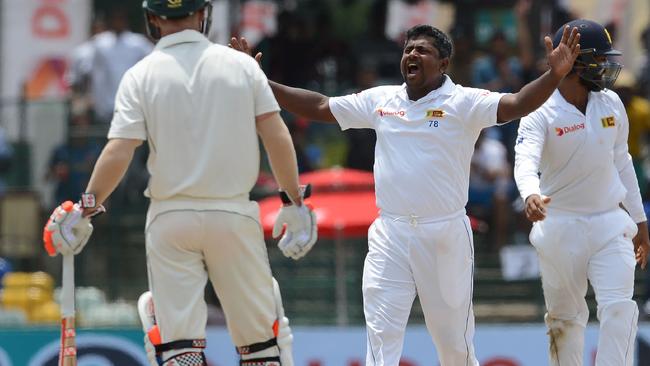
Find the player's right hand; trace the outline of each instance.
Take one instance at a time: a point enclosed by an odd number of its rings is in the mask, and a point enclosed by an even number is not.
[[[247,41],[244,37],[237,39],[236,37],[232,37],[230,43],[228,43],[228,47],[229,47],[242,52],[252,57],[252,50]],[[261,63],[262,53],[258,52],[254,57],[260,67],[261,67]]]
[[[551,198],[546,196],[541,196],[537,194],[532,194],[526,198],[525,207],[525,211],[527,219],[532,222],[540,221],[545,219],[546,215],[546,206],[551,200]]]
[[[298,206],[294,205],[284,206],[281,208],[274,225],[272,234],[274,238],[278,238],[284,229],[284,234],[277,245],[285,256],[296,260],[304,256],[310,250],[317,240],[317,227],[315,214],[311,208],[304,204]]]
[[[43,240],[45,248],[50,256],[55,256],[59,253],[63,255],[76,255],[81,251],[88,241],[94,228],[90,222],[90,217],[83,217],[83,210],[79,204],[74,204],[70,201],[66,201],[57,207],[51,215],[43,230]]]

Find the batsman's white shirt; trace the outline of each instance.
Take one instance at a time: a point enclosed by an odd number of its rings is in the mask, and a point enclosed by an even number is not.
[[[610,90],[590,93],[585,115],[563,98],[557,89],[546,103],[537,110],[521,119],[516,147],[515,178],[523,200],[532,194],[543,194],[551,197],[549,209],[576,214],[592,214],[605,212],[618,207],[619,203],[623,203],[633,220],[638,223],[646,220],[638,185],[627,144],[629,124],[624,106],[617,94]]]
[[[163,344],[172,340],[204,338],[207,312],[203,294],[208,277],[220,299],[234,344],[240,346],[266,341],[274,337],[273,324],[277,317],[272,277],[259,220],[259,210],[256,203],[250,201],[248,195],[256,180],[259,170],[259,149],[255,117],[280,110],[266,77],[252,58],[240,52],[209,42],[207,38],[195,31],[188,30],[162,37],[153,52],[128,71],[121,82],[116,99],[116,107],[108,137],[147,140],[150,148],[147,166],[151,176],[145,193],[151,199],[145,233],[150,284]]]
[[[116,99],[115,111],[108,138],[125,138],[149,140],[150,152],[147,166],[151,175],[145,195],[151,198],[152,203],[148,222],[159,212],[188,208],[200,209],[221,208],[232,210],[244,210],[243,214],[251,215],[249,208],[238,208],[238,204],[230,205],[226,201],[248,201],[248,195],[258,176],[260,155],[254,117],[270,112],[280,111],[268,83],[267,78],[253,59],[242,53],[220,45],[212,44],[198,32],[187,30],[162,38],[152,53],[129,70],[122,80]],[[198,41],[205,47],[193,47]],[[179,90],[178,84],[185,85],[185,90]],[[224,85],[214,81],[219,79]]]
[[[499,100],[503,94],[456,85],[448,76],[442,86],[417,101],[409,101],[405,84],[398,86],[381,86],[343,97],[329,98],[330,109],[343,130],[350,128],[371,128],[377,131],[374,170],[378,208],[391,214],[441,218],[463,213],[468,197],[470,163],[476,141],[481,129],[495,124]]]

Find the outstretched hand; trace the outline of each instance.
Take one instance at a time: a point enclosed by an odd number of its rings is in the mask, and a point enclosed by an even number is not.
[[[553,50],[553,43],[550,37],[546,36],[544,40],[546,49],[546,54],[550,68],[552,73],[561,78],[567,75],[571,70],[580,50],[579,40],[580,36],[576,27],[571,29],[568,25],[564,28],[561,40],[557,47]]]
[[[236,50],[244,53],[252,57],[252,50],[247,41],[244,37],[237,39],[236,37],[232,37],[230,43],[228,43],[228,47],[232,48]],[[253,57],[261,67],[261,62],[262,54],[263,53],[259,52]]]

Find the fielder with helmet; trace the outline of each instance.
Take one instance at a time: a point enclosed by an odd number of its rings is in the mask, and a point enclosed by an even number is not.
[[[635,262],[645,268],[650,247],[647,223],[635,174],[627,144],[629,125],[624,106],[619,97],[610,90],[622,66],[611,58],[622,54],[612,48],[612,41],[606,29],[599,24],[588,20],[575,20],[567,24],[580,32],[580,53],[570,74],[566,76],[549,100],[533,113],[521,119],[516,147],[515,178],[522,197],[526,203],[526,215],[534,224],[529,238],[539,254],[543,288],[547,310],[545,318],[550,338],[550,365],[572,366],[583,365],[584,329],[590,315],[585,298],[589,281],[593,287],[598,305],[597,315],[600,322],[600,332],[596,362],[598,366],[632,366],[638,314],[637,306],[633,299]],[[560,29],[553,41],[558,45],[561,35]]]
[[[121,80],[107,144],[98,160],[81,201],[69,212],[56,211],[47,227],[50,253],[78,253],[88,240],[92,227],[87,220],[115,189],[129,165],[136,147],[147,140],[151,153],[147,164],[151,177],[145,194],[151,201],[147,215],[145,232],[150,292],[142,294],[138,306],[146,333],[145,346],[152,365],[205,366],[205,330],[207,318],[204,289],[209,278],[221,302],[231,337],[241,356],[241,365],[293,365],[291,350],[292,336],[282,305],[278,285],[272,277],[256,203],[249,200],[249,193],[256,181],[259,170],[258,134],[266,148],[284,203],[276,221],[274,236],[283,235],[278,245],[286,256],[297,259],[305,255],[318,239],[314,212],[302,203],[306,191],[299,186],[296,157],[290,135],[279,113],[279,108],[264,74],[253,60],[240,52],[212,43],[206,38],[210,25],[211,4],[209,0],[145,0],[143,6],[149,35],[158,41],[154,51],[128,71]]]

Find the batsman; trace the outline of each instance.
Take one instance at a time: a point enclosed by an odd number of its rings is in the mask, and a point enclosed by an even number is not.
[[[285,316],[278,286],[272,276],[260,222],[258,205],[248,198],[258,176],[260,159],[258,134],[266,150],[284,203],[278,215],[273,232],[275,237],[282,235],[278,245],[285,256],[298,260],[309,251],[317,239],[315,214],[303,201],[305,190],[299,186],[295,150],[266,77],[253,59],[242,53],[210,42],[206,37],[211,21],[210,0],[145,0],[143,6],[148,34],[158,42],[154,51],[125,74],[119,87],[107,143],[95,166],[87,188],[72,210],[53,216],[46,229],[52,236],[51,253],[79,253],[90,236],[88,219],[111,194],[123,177],[137,147],[146,141],[150,150],[147,166],[151,176],[145,194],[150,200],[145,229],[149,290],[140,299],[139,308],[145,331],[145,346],[151,365],[205,366],[205,332],[207,317],[204,289],[209,278],[224,310],[229,332],[241,359],[240,365],[292,366],[292,334]]]

